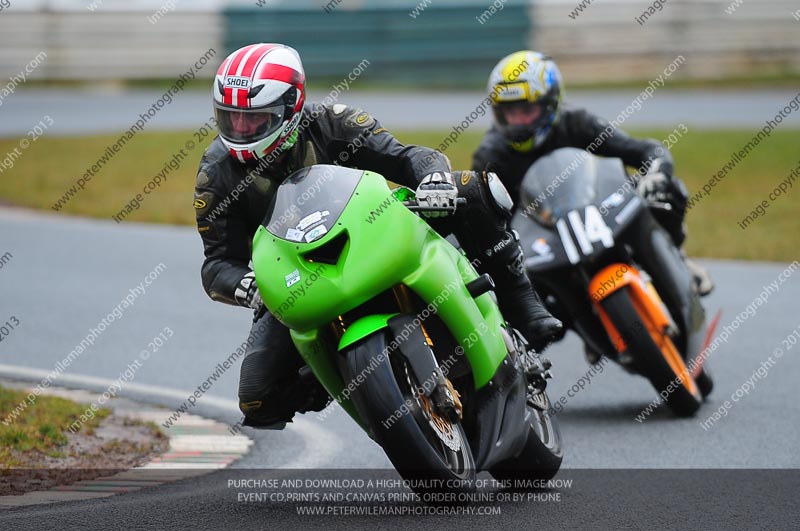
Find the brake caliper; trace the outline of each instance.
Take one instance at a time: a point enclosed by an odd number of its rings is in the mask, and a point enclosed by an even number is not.
[[[446,419],[452,423],[460,422],[462,418],[463,408],[458,391],[453,386],[449,379],[444,378],[444,385],[439,384],[434,391],[432,397],[434,401],[436,411],[440,412]]]

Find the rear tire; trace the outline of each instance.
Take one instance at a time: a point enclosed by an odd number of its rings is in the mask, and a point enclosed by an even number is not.
[[[678,375],[666,359],[659,346],[647,331],[648,327],[634,305],[627,289],[621,289],[614,292],[601,302],[602,306],[618,330],[636,330],[624,338],[635,363],[641,372],[651,383],[659,393],[666,392],[671,387],[672,391],[667,395],[666,402],[675,415],[682,417],[692,416],[699,408],[702,402],[702,396],[700,390],[695,394],[691,392],[684,383],[678,383]]]
[[[560,468],[563,459],[562,440],[558,421],[556,417],[548,413],[550,409],[550,402],[545,392],[540,392],[534,400],[529,396],[526,411],[527,417],[525,421],[529,426],[527,441],[521,452],[515,457],[501,462],[490,469],[491,476],[499,480],[514,480],[513,488],[525,488],[530,486],[527,482],[531,480],[548,480],[555,476]]]
[[[400,352],[388,352],[387,331],[381,330],[354,345],[345,353],[346,359],[344,370],[345,383],[362,381],[351,394],[355,406],[364,422],[369,425],[373,439],[380,445],[403,478],[414,480],[444,480],[443,489],[454,492],[471,492],[475,490],[475,468],[474,459],[461,423],[448,424],[450,437],[438,433],[426,415],[420,401],[412,390],[419,387]],[[417,493],[422,493],[442,489],[426,488],[424,481],[415,481],[412,485]]]

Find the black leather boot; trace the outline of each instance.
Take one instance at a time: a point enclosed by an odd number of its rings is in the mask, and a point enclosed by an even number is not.
[[[687,267],[693,278],[695,291],[697,292],[700,297],[704,297],[713,292],[714,284],[707,270],[702,266],[696,262],[690,259],[682,251],[682,256]]]
[[[524,335],[531,347],[540,352],[553,341],[563,334],[563,324],[547,311],[524,270],[523,252],[514,233],[506,233],[506,237],[484,253],[485,258],[478,268],[481,273],[489,273],[496,285],[495,293],[501,310],[510,324]]]

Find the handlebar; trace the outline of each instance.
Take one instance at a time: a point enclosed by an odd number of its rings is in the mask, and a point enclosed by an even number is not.
[[[647,206],[655,210],[671,211],[673,210],[673,206],[671,204],[662,202],[658,202],[654,201],[655,202],[648,203]]]
[[[467,204],[467,198],[456,198],[454,207],[438,207],[422,206],[415,200],[404,201],[403,204],[405,206],[410,210],[419,212],[420,211],[437,212],[439,211],[454,212],[458,206],[463,206]]]

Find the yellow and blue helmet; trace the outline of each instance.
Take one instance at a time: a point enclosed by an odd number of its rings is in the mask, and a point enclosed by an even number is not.
[[[524,50],[510,54],[499,61],[490,74],[487,89],[492,103],[495,125],[516,151],[529,151],[542,145],[551,133],[554,124],[558,120],[562,95],[562,80],[560,72],[554,61],[546,55],[530,50]]]

